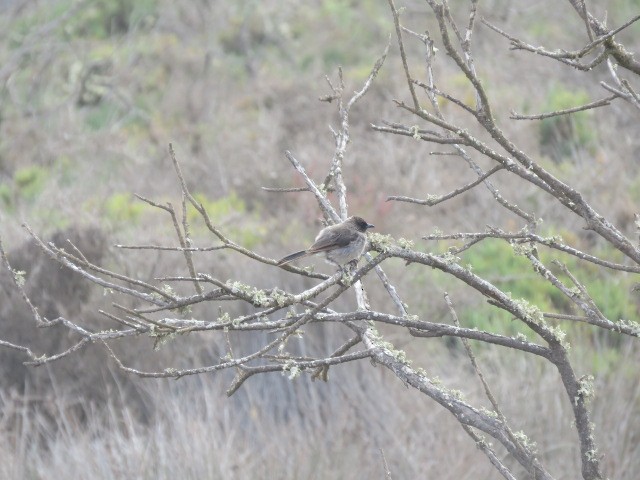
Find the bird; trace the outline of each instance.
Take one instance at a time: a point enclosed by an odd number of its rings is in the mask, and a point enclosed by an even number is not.
[[[340,223],[323,228],[316,237],[314,242],[309,248],[291,254],[281,259],[277,262],[277,266],[282,266],[296,259],[320,253],[325,253],[326,259],[329,263],[336,265],[340,268],[344,265],[359,258],[362,254],[366,245],[366,230],[375,227],[359,216],[352,216]]]

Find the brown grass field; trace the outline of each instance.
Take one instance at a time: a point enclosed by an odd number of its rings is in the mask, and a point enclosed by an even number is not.
[[[282,152],[290,149],[318,182],[326,175],[335,147],[329,126],[337,124],[336,105],[318,101],[342,66],[347,93],[359,88],[395,30],[386,0],[180,2],[143,0],[39,1],[0,1],[0,236],[14,268],[26,271],[26,291],[43,316],[73,318],[90,327],[110,325],[97,311],[109,308],[117,296],[94,286],[44,257],[21,226],[24,221],[41,236],[62,245],[69,237],[88,258],[110,269],[147,279],[185,273],[179,254],[117,249],[114,244],[175,244],[171,220],[132,195],[180,205],[180,189],[167,149],[173,144],[187,181],[214,219],[235,241],[273,259],[311,243],[323,216],[309,193],[270,193],[260,187],[303,186]],[[225,372],[168,380],[143,379],[123,373],[98,344],[40,368],[24,367],[21,352],[0,348],[0,479],[385,479],[385,461],[392,479],[476,480],[502,478],[449,413],[381,367],[365,361],[331,367],[328,383],[274,373],[254,376],[230,399],[224,394],[234,375]],[[583,113],[567,125],[509,121],[510,112],[537,113],[593,101],[607,95],[598,82],[609,77],[603,65],[587,74],[535,55],[510,50],[506,39],[479,24],[475,39],[475,61],[502,126],[515,143],[580,192],[629,238],[638,239],[634,217],[640,197],[638,111],[621,101]],[[370,124],[402,119],[393,99],[409,99],[397,45],[392,42],[390,53],[373,87],[351,113],[351,140],[344,163],[350,210],[376,225],[376,231],[413,240],[420,251],[444,251],[447,247],[420,239],[437,228],[445,232],[482,231],[488,223],[509,230],[518,227],[485,190],[475,190],[433,207],[386,201],[388,195],[443,194],[472,180],[467,167],[449,157],[428,155],[439,146],[372,131]],[[640,469],[640,345],[636,339],[576,324],[565,326],[576,372],[594,375],[596,395],[590,406],[604,474],[610,479],[637,480]],[[554,479],[580,477],[580,457],[571,408],[556,371],[540,360],[503,348],[474,343],[475,354],[512,428],[527,433]],[[518,331],[508,317],[492,315],[484,299],[443,275],[391,259],[383,267],[414,313],[434,322],[451,323],[442,293],[451,294],[463,324],[513,335]],[[585,44],[584,26],[566,2],[492,0],[479,2],[482,17],[547,48],[578,49]],[[381,331],[417,365],[477,406],[491,407],[459,341],[453,338],[419,338],[382,326]],[[182,336],[156,350],[152,338],[137,338],[113,346],[124,362],[144,370],[215,364],[225,353],[224,339],[211,333]],[[39,329],[5,270],[0,273],[0,339],[28,345],[38,354],[62,351],[74,340],[63,328]],[[560,234],[575,246],[618,258],[545,195],[498,172],[492,179],[505,197],[536,212],[548,234]],[[197,269],[257,285],[302,291],[314,282],[227,252],[196,253]],[[494,248],[463,259],[495,284],[542,305],[566,308],[536,283],[537,273],[502,258],[503,250]],[[610,319],[638,319],[639,304],[636,275],[577,266]],[[314,324],[296,347],[302,354],[334,351],[346,334],[330,325]],[[593,6],[616,27],[638,12],[636,0],[609,0]],[[402,20],[415,31],[437,30],[422,2],[406,0]],[[442,54],[438,77],[462,98],[474,95],[460,74]],[[373,303],[383,311],[391,304],[375,277],[364,279]],[[640,51],[640,25],[634,24],[615,37],[633,52]],[[194,215],[191,232],[197,245],[210,245],[214,240]],[[407,39],[408,55],[416,72],[422,68],[421,42]],[[260,336],[231,338],[246,353],[266,340]],[[218,305],[198,305],[191,316],[216,316]],[[498,447],[500,457],[519,478],[530,478]],[[347,295],[331,306],[338,311],[354,308],[354,299]],[[450,0],[453,13],[465,19],[467,2]],[[442,109],[456,119],[456,105],[445,102]],[[320,272],[331,267],[312,259]]]

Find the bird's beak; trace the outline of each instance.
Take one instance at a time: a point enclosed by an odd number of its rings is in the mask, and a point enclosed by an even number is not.
[[[368,223],[366,228],[368,229],[373,228],[375,227],[375,225],[369,224]]]

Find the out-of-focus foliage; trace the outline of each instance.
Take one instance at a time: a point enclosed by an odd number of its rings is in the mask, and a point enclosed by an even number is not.
[[[394,30],[387,4],[378,0],[246,1],[59,0],[24,3],[22,9],[0,11],[0,231],[40,308],[53,316],[70,311],[91,325],[106,321],[95,312],[116,301],[109,291],[85,291],[68,271],[49,264],[23,243],[22,221],[64,245],[67,238],[103,262],[153,278],[185,272],[183,253],[169,252],[151,256],[107,247],[115,243],[176,244],[170,217],[135,199],[132,192],[181,209],[180,191],[166,150],[169,142],[175,146],[188,186],[231,240],[275,259],[308,245],[320,226],[316,203],[306,193],[268,194],[260,186],[302,186],[281,153],[292,149],[311,176],[320,182],[333,153],[334,139],[326,125],[335,123],[335,105],[316,101],[329,92],[324,75],[337,85],[337,68],[342,65],[347,93],[359,88]],[[2,364],[19,376],[0,388],[0,411],[9,412],[0,441],[0,478],[76,476],[109,472],[126,464],[126,471],[186,478],[229,478],[233,475],[306,478],[326,471],[326,478],[365,478],[381,473],[378,447],[382,445],[395,478],[490,478],[474,445],[421,398],[411,397],[391,379],[366,365],[335,369],[328,386],[276,377],[252,378],[234,399],[223,401],[214,394],[224,381],[161,384],[159,394],[136,379],[115,374],[107,356],[88,355],[56,372],[26,370],[17,355]],[[574,185],[631,238],[634,234],[640,179],[636,156],[640,143],[634,115],[618,103],[614,115],[593,111],[537,123],[508,121],[511,109],[534,113],[573,107],[601,98],[602,89],[580,72],[558,69],[550,82],[550,60],[509,50],[505,40],[479,25],[473,53],[502,128],[522,149],[548,157],[544,165]],[[424,143],[399,141],[371,132],[370,123],[400,118],[392,99],[407,100],[406,84],[394,45],[373,88],[351,113],[351,142],[344,166],[351,212],[372,220],[378,231],[412,239],[419,250],[444,252],[446,247],[419,239],[437,225],[445,231],[484,231],[488,220],[507,231],[513,227],[481,188],[432,209],[386,202],[386,196],[442,194],[476,178],[452,157],[432,156]],[[593,335],[579,324],[565,326],[569,342],[586,338],[589,349],[572,351],[586,371],[594,369],[598,386],[612,393],[595,399],[595,421],[602,432],[619,432],[622,417],[628,422],[626,436],[603,433],[610,477],[631,480],[640,467],[637,383],[629,365],[637,364],[638,351],[613,335]],[[500,396],[508,413],[521,416],[522,404],[536,414],[522,420],[539,438],[557,438],[545,453],[556,470],[572,479],[577,468],[565,445],[574,441],[565,400],[554,391],[555,374],[534,363],[519,362],[503,352],[478,351]],[[410,300],[411,313],[450,323],[441,293],[449,292],[463,324],[516,336],[516,325],[444,275],[391,261],[384,268]],[[555,2],[498,1],[478,3],[482,15],[533,42],[552,48],[580,48],[585,38],[584,25]],[[566,303],[506,242],[486,241],[464,256],[461,263],[543,310],[571,312]],[[563,261],[585,284],[604,313],[613,320],[638,317],[633,275],[616,275],[568,257]],[[160,355],[178,365],[211,363],[226,354],[225,346],[185,333],[155,353],[150,342],[130,345],[119,354],[153,370]],[[597,241],[572,218],[563,215],[547,199],[496,174],[492,179],[508,200],[538,212],[547,225],[563,225],[561,234],[571,245],[591,247],[614,262],[616,254],[599,251]],[[455,340],[445,349],[431,341],[407,344],[417,362],[448,383],[466,385],[475,382]],[[224,251],[193,254],[200,269],[240,275],[261,288],[274,288],[292,280],[277,270],[253,271],[240,257]],[[436,74],[472,106],[476,99],[467,83],[443,53],[436,54]],[[416,32],[436,31],[431,17],[413,4],[405,7],[401,21]],[[638,0],[600,2],[614,26],[637,12]],[[15,295],[5,316],[22,320],[10,333],[35,338],[29,315]],[[318,327],[318,337],[304,339],[305,347],[333,351],[346,339]],[[218,245],[189,206],[188,219],[197,246]],[[407,35],[406,44],[415,77],[423,78],[423,44]],[[631,51],[640,51],[639,23],[617,36]],[[53,333],[33,349],[44,352],[52,345],[70,345],[73,340]],[[515,372],[527,383],[514,397],[505,380]],[[192,463],[174,452],[195,447],[204,449]],[[450,2],[455,18],[464,18],[467,2]],[[9,399],[8,388],[14,388],[28,400]],[[445,112],[454,116],[458,106],[443,100]],[[549,432],[538,419],[556,419]],[[204,307],[191,315],[218,315]],[[389,301],[372,291],[372,303]],[[39,413],[29,425],[29,408]],[[85,228],[97,224],[107,233]],[[5,281],[0,296],[11,289]]]
[[[571,115],[559,116],[543,119],[539,125],[541,152],[558,161],[569,158],[577,150],[592,150],[597,138],[595,126],[590,120],[590,111],[582,111]],[[553,85],[548,92],[546,101],[541,108],[546,112],[563,110],[582,105],[590,102],[590,95],[584,90],[569,89],[560,85]]]

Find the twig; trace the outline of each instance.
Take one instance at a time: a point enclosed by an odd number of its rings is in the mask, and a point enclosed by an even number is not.
[[[385,479],[388,480],[392,480],[391,472],[388,465],[384,452],[382,448],[379,449],[382,458],[383,466],[385,474]]]
[[[302,192],[306,192],[310,191],[308,187],[293,187],[289,188],[285,187],[279,188],[281,187],[261,187],[264,191],[276,193]]]
[[[332,353],[329,357],[335,357],[343,355],[353,347],[361,342],[359,336],[355,336],[349,340]],[[323,365],[315,370],[311,376],[312,380],[319,379],[325,382],[328,380],[328,373],[329,365]]]
[[[517,480],[515,476],[511,472],[498,457],[495,452],[488,443],[474,432],[472,428],[466,425],[462,424],[462,427],[469,436],[473,439],[477,446],[488,458],[491,463],[506,480]]]
[[[544,237],[531,233],[508,233],[498,229],[492,229],[492,231],[486,232],[469,233],[463,232],[452,234],[433,234],[421,237],[426,240],[443,240],[474,239],[497,238],[507,240],[515,240],[525,242],[533,242],[571,255],[588,262],[615,270],[630,272],[635,273],[640,273],[640,267],[631,265],[626,265],[608,261],[589,254],[567,245],[563,243],[555,237]]]
[[[500,170],[504,169],[503,165],[499,165],[480,176],[474,181],[447,194],[440,196],[436,196],[423,200],[413,198],[404,196],[389,196],[386,201],[399,201],[419,204],[424,205],[432,206],[454,197],[471,189],[484,181],[489,177]]]
[[[42,318],[39,313],[37,309],[30,300],[27,295],[23,287],[24,283],[18,279],[18,272],[14,271],[11,266],[5,251],[2,243],[2,239],[0,237],[0,255],[9,273],[14,284],[20,293],[20,295],[31,311],[34,319],[37,325],[42,325],[47,324],[47,321]]]
[[[326,197],[318,188],[306,173],[306,172],[295,157],[289,151],[285,151],[285,156],[303,178],[309,189],[314,195],[326,217],[331,219],[335,223],[340,222],[340,218]]]
[[[211,247],[176,247],[156,245],[130,245],[114,244],[115,248],[125,249],[142,250],[173,251],[181,252],[185,251],[198,252],[206,252],[215,251],[223,249],[230,248],[226,245],[223,245]],[[194,277],[190,277],[193,279]]]
[[[508,424],[507,420],[489,386],[479,366],[467,339],[461,336],[460,340],[461,340],[475,372],[482,384],[486,395],[499,419],[502,423],[507,433],[513,442],[517,444],[522,444],[514,435]],[[460,323],[448,293],[444,292],[444,297],[445,301],[455,325],[460,328]]]
[[[610,105],[611,101],[620,97],[616,94],[581,106],[546,113],[530,115],[522,115],[512,112],[510,118],[516,120],[537,120],[574,113],[603,106]]]
[[[399,13],[396,8],[393,0],[387,0],[391,9],[394,21],[399,48],[405,74],[408,86],[413,102],[413,104],[416,109],[420,109],[420,104],[414,88],[411,75],[410,75],[408,63],[402,39],[402,33],[399,21]]]

